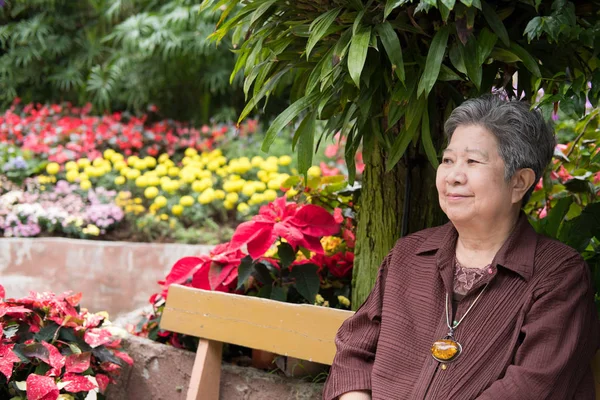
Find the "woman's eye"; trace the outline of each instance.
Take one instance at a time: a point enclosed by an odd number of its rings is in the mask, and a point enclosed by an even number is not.
[[[469,159],[468,158],[468,163],[470,164],[479,163],[477,160]]]
[[[442,163],[446,164],[451,163],[451,160],[448,158],[443,158],[442,161]]]

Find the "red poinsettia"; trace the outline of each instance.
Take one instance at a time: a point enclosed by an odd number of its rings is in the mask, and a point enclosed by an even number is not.
[[[163,297],[166,297],[168,287],[172,284],[184,284],[191,278],[191,286],[197,288],[208,290],[223,291],[230,292],[237,277],[237,269],[244,255],[239,249],[232,248],[230,242],[217,245],[208,255],[203,255],[195,257],[185,257],[177,261],[172,268],[170,272],[164,280],[159,282],[163,287]]]
[[[259,214],[253,217],[251,221],[240,224],[233,235],[231,242],[232,248],[239,249],[246,245],[248,254],[254,259],[262,257],[278,238],[283,238],[293,247],[301,246],[322,255],[323,249],[319,237],[336,234],[339,230],[339,226],[332,215],[322,207],[310,204],[301,206],[296,203],[286,201],[286,197],[282,196],[271,203],[260,208]]]

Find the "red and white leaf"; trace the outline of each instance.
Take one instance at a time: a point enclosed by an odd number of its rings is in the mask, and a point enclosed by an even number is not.
[[[93,348],[112,342],[113,340],[111,333],[107,330],[98,328],[94,328],[85,332],[84,337],[84,341]]]
[[[168,286],[172,284],[179,284],[183,283],[190,277],[194,274],[196,270],[202,266],[208,259],[208,257],[185,257],[177,261],[172,267],[170,272],[165,279],[163,285]]]
[[[52,367],[46,374],[46,376],[60,376],[62,372],[62,368],[65,366],[66,358],[67,357],[63,356],[57,348],[51,344],[42,341],[41,343],[48,351],[49,355],[48,360],[48,364]]]
[[[71,393],[84,392],[88,392],[99,387],[84,376],[72,374],[66,374],[61,381],[67,383],[63,389]]]
[[[4,299],[5,297],[5,290],[3,286],[1,284],[0,287],[0,299]]]
[[[131,366],[134,362],[133,360],[127,353],[114,350],[113,352],[115,356],[116,356],[124,361]]]
[[[66,358],[66,367],[65,369],[66,373],[82,373],[87,370],[90,366],[91,352],[84,352],[86,353],[74,354],[71,355]]]
[[[9,382],[10,380],[14,364],[21,361],[20,358],[15,355],[12,350],[15,344],[5,345],[0,342],[0,372],[6,377]]]
[[[96,374],[95,377],[99,387],[100,391],[100,393],[104,393],[106,390],[110,382],[110,378],[106,375],[102,374]]]
[[[59,390],[55,382],[54,378],[50,377],[42,376],[34,374],[30,374],[27,378],[26,382],[27,386],[27,400],[56,400],[59,396]]]

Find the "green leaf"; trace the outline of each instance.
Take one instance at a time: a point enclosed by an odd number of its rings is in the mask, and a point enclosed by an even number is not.
[[[273,286],[271,290],[270,297],[271,300],[286,302],[287,298],[287,291],[286,289],[279,286]]]
[[[386,21],[376,27],[377,31],[388,56],[391,62],[393,71],[395,72],[401,82],[404,82],[405,78],[405,74],[402,51],[398,36],[388,21]]]
[[[238,269],[238,281],[237,290],[241,289],[247,281],[250,276],[251,276],[254,269],[253,266],[253,261],[250,256],[246,256],[242,259]]]
[[[467,75],[479,91],[481,87],[482,73],[481,63],[480,65],[479,60],[480,58],[478,50],[478,46],[475,40],[471,37],[468,41],[464,47],[461,43],[458,45],[461,52],[462,58],[464,61],[467,72]]]
[[[462,77],[457,74],[447,66],[444,64],[442,64],[438,78],[439,81],[462,81],[463,79]]]
[[[392,128],[400,119],[405,113],[406,107],[400,103],[392,100],[389,105],[388,118],[387,124],[388,130]]]
[[[261,151],[267,152],[274,141],[276,136],[280,131],[303,111],[317,101],[320,94],[318,93],[314,93],[301,98],[292,104],[277,116],[267,131],[261,147]]]
[[[557,235],[562,222],[568,211],[572,202],[573,202],[573,198],[570,196],[559,199],[549,212],[547,216],[544,220],[543,227],[545,234],[552,238],[557,238]]]
[[[265,262],[259,262],[255,264],[254,265],[255,275],[256,279],[264,285],[266,286],[270,286],[273,282],[273,277],[272,277],[268,267],[263,263]]]
[[[493,8],[484,1],[481,1],[482,11],[484,17],[489,25],[496,34],[504,44],[506,46],[510,46],[510,42],[509,38],[508,33],[502,21]]]
[[[449,33],[449,26],[444,26],[437,32],[432,41],[428,54],[423,74],[421,77],[418,88],[417,95],[420,96],[423,92],[427,96],[433,87],[439,74],[440,68],[446,49]]]
[[[316,120],[314,111],[306,115],[297,130],[296,135],[298,135],[298,150],[297,154],[298,166],[298,170],[300,174],[306,175],[307,170],[311,167],[314,150],[314,146],[315,124]]]
[[[407,111],[406,112],[405,123],[403,128],[394,142],[386,163],[386,171],[389,172],[397,163],[402,157],[408,146],[413,139],[422,116],[422,114],[426,106],[426,98],[422,96],[417,100],[414,99],[409,102]]]
[[[339,14],[342,9],[338,7],[318,16],[310,25],[310,34],[306,48],[306,56],[308,60],[310,54],[312,50],[319,40],[323,38],[331,25],[335,20]]]
[[[408,2],[410,0],[387,0],[384,9],[384,21],[394,9]]]
[[[486,61],[493,49],[498,39],[498,37],[488,29],[485,26],[480,32],[477,39],[479,62],[480,66]]]
[[[45,342],[51,343],[52,342],[57,330],[58,330],[60,326],[54,322],[51,322],[39,330],[34,336],[36,340],[36,341],[40,342],[44,341]]]
[[[366,59],[371,33],[371,27],[361,27],[351,39],[348,58],[348,65],[349,73],[356,86],[360,88],[360,76]]]
[[[440,0],[442,4],[450,10],[452,10],[454,8],[455,4],[455,0]]]
[[[450,49],[449,53],[449,57],[452,64],[458,71],[466,75],[467,73],[466,67],[464,62],[463,55],[459,47],[462,44],[457,40]]]
[[[492,51],[490,55],[493,59],[507,63],[513,63],[521,60],[517,55],[510,51],[505,49],[496,47]]]
[[[423,146],[428,159],[431,164],[436,169],[438,168],[439,164],[437,153],[433,144],[430,128],[429,114],[426,106],[423,114],[421,126],[422,134],[421,134]]]
[[[311,264],[302,264],[300,265],[295,265],[292,269],[290,275],[291,278],[295,279],[295,287],[299,294],[303,296],[306,300],[312,304],[314,302],[320,286],[320,280],[318,274],[318,266]]]
[[[291,69],[291,66],[287,66],[269,79],[260,90],[257,95],[253,96],[243,110],[238,119],[238,123],[242,121],[256,106],[261,99],[271,90],[273,89],[281,77]]]
[[[537,60],[528,52],[523,48],[516,43],[512,42],[509,47],[512,52],[517,55],[528,70],[537,77],[541,77],[541,74]]]

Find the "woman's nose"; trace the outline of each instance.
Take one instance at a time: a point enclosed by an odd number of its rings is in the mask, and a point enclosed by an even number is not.
[[[466,181],[466,176],[464,172],[460,166],[456,165],[447,173],[446,180],[448,184],[453,185],[464,184]]]

